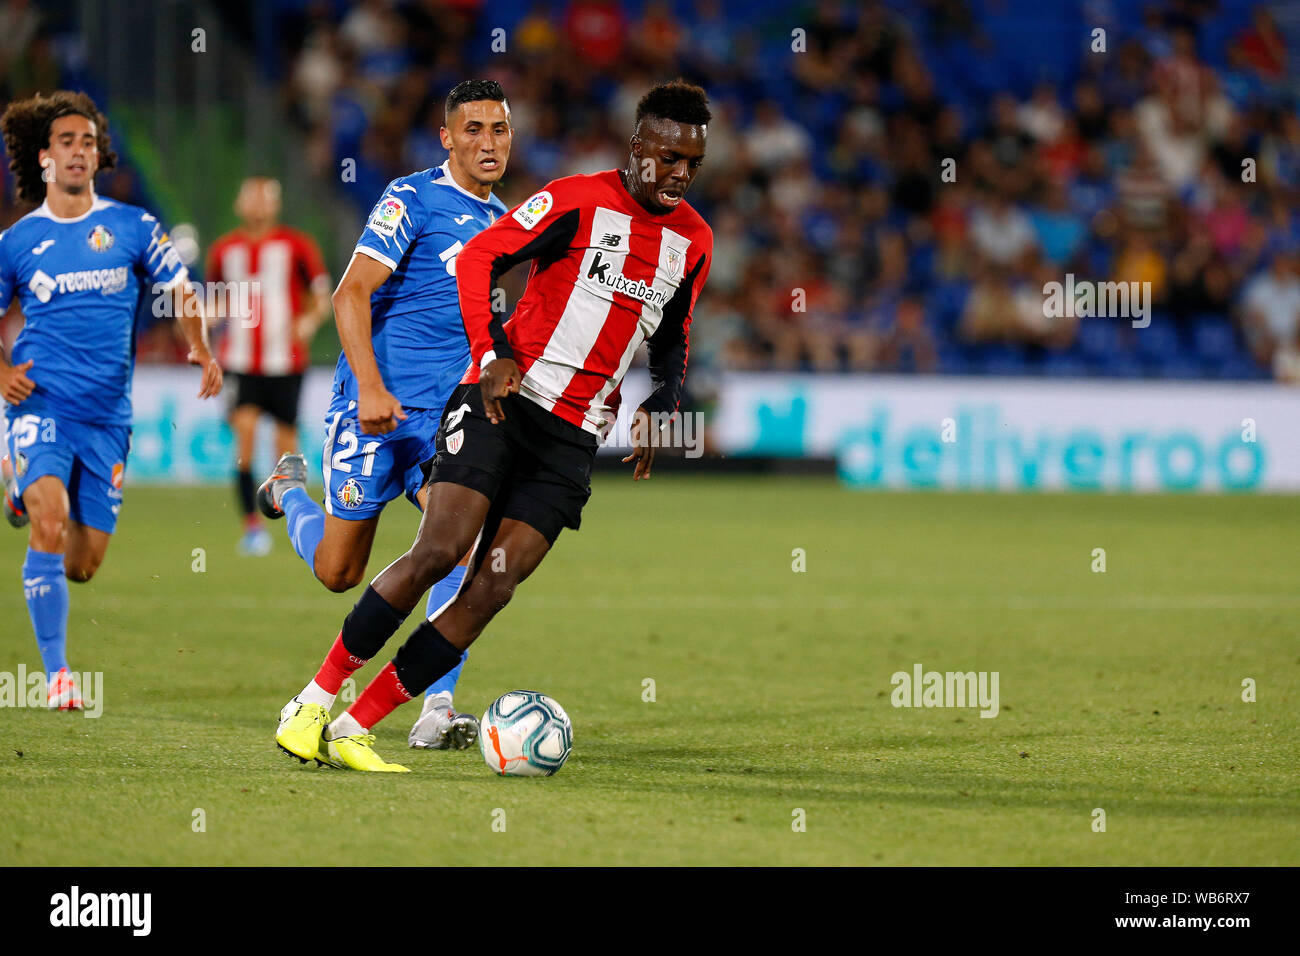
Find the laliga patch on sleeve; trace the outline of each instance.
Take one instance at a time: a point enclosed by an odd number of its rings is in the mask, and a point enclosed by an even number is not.
[[[400,199],[387,195],[376,207],[368,224],[368,228],[385,238],[393,238],[396,234],[401,221],[407,211],[405,205]]]
[[[518,207],[513,214],[514,218],[527,229],[531,229],[544,217],[554,204],[553,197],[549,191],[544,190],[535,194]]]

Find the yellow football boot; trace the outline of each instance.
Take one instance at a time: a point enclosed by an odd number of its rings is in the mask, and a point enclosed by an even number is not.
[[[319,704],[303,703],[295,699],[289,702],[281,712],[281,717],[275,739],[277,745],[282,751],[304,763],[310,760],[315,760],[322,764],[327,762],[321,745],[323,733],[331,718],[327,709]]]
[[[320,757],[336,768],[375,772],[410,772],[406,766],[386,762],[372,749],[376,737],[372,734],[355,734],[322,740],[324,746]]]

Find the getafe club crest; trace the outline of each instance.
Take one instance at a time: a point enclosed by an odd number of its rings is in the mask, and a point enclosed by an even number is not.
[[[355,479],[350,478],[339,488],[336,498],[343,507],[351,509],[360,506],[364,500],[364,494],[360,485]]]
[[[90,248],[96,252],[104,252],[112,247],[114,240],[113,234],[104,225],[96,225],[87,236],[87,242]]]

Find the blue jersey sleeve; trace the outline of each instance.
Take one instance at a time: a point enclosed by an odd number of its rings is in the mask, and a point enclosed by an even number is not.
[[[0,316],[7,309],[15,293],[16,281],[16,274],[7,251],[10,243],[6,241],[8,230],[0,233]]]
[[[141,212],[138,225],[141,236],[141,251],[137,264],[142,273],[160,290],[169,288],[188,277],[188,271],[180,259],[168,234],[156,217],[146,212]]]
[[[413,241],[424,227],[427,213],[415,186],[401,179],[392,181],[371,212],[355,251],[369,256],[395,270]]]

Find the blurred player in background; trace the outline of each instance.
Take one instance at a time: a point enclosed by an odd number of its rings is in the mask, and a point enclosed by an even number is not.
[[[134,365],[134,321],[141,293],[152,291],[166,295],[190,345],[189,361],[202,368],[201,399],[219,394],[223,375],[207,344],[202,305],[162,224],[145,210],[95,195],[94,176],[116,165],[105,118],[86,94],[63,91],[10,104],[0,122],[19,197],[40,206],[0,235],[0,311],[18,294],[25,321],[9,359],[0,354],[0,392],[6,403],[5,513],[17,527],[30,522],[29,547],[21,572],[26,603],[49,682],[48,705],[64,710],[83,705],[65,655],[69,598],[67,580],[89,582],[103,560],[119,513],[132,421],[131,388]]]
[[[224,371],[234,377],[229,421],[236,437],[236,488],[244,519],[244,535],[239,545],[242,554],[265,555],[271,548],[271,538],[255,508],[255,487],[251,470],[257,424],[264,413],[274,419],[277,458],[298,448],[296,437],[297,414],[303,374],[308,363],[310,343],[329,310],[330,279],[315,241],[307,234],[279,224],[282,188],[276,179],[252,176],[243,182],[234,206],[242,225],[216,241],[208,252],[207,280],[225,283],[235,293],[224,300],[239,303],[239,315],[231,308],[218,354]]]
[[[472,240],[460,255],[456,278],[474,362],[447,404],[428,481],[425,514],[413,547],[376,577],[348,615],[313,684],[337,686],[379,652],[433,582],[445,575],[467,548],[474,553],[470,581],[447,607],[430,613],[350,708],[336,720],[304,694],[285,747],[301,757],[349,770],[405,772],[376,755],[369,728],[458,665],[464,652],[545,557],[564,527],[578,529],[600,436],[612,425],[619,406],[622,380],[640,343],[647,342],[653,388],[632,418],[634,480],[650,476],[653,417],[676,413],[683,387],[692,312],[708,275],[713,245],[712,231],[683,198],[704,160],[709,107],[703,89],[678,81],[653,88],[639,102],[626,169],[556,179]],[[525,292],[508,323],[492,309],[492,282],[504,272],[527,259],[533,261]],[[598,589],[600,568],[587,571]]]
[[[259,501],[268,517],[287,516],[287,530],[296,552],[331,591],[344,591],[361,582],[383,505],[402,494],[423,510],[425,467],[435,454],[435,435],[446,401],[469,365],[470,353],[456,290],[456,261],[463,246],[507,210],[491,190],[507,168],[513,133],[505,93],[496,81],[474,80],[458,84],[447,97],[441,140],[450,157],[441,166],[393,180],[375,206],[333,299],[343,354],[338,361],[323,453],[324,511],[305,491],[306,463],[300,454],[285,455],[259,491]],[[466,749],[478,738],[477,719],[452,709],[452,695],[465,656],[456,666],[428,691],[423,712],[408,740],[413,748]],[[282,749],[307,761],[316,752],[299,753],[297,731],[328,712],[341,685],[324,677],[311,683],[283,709],[277,740]],[[435,583],[427,599],[430,613],[452,601],[466,573],[463,561]]]

